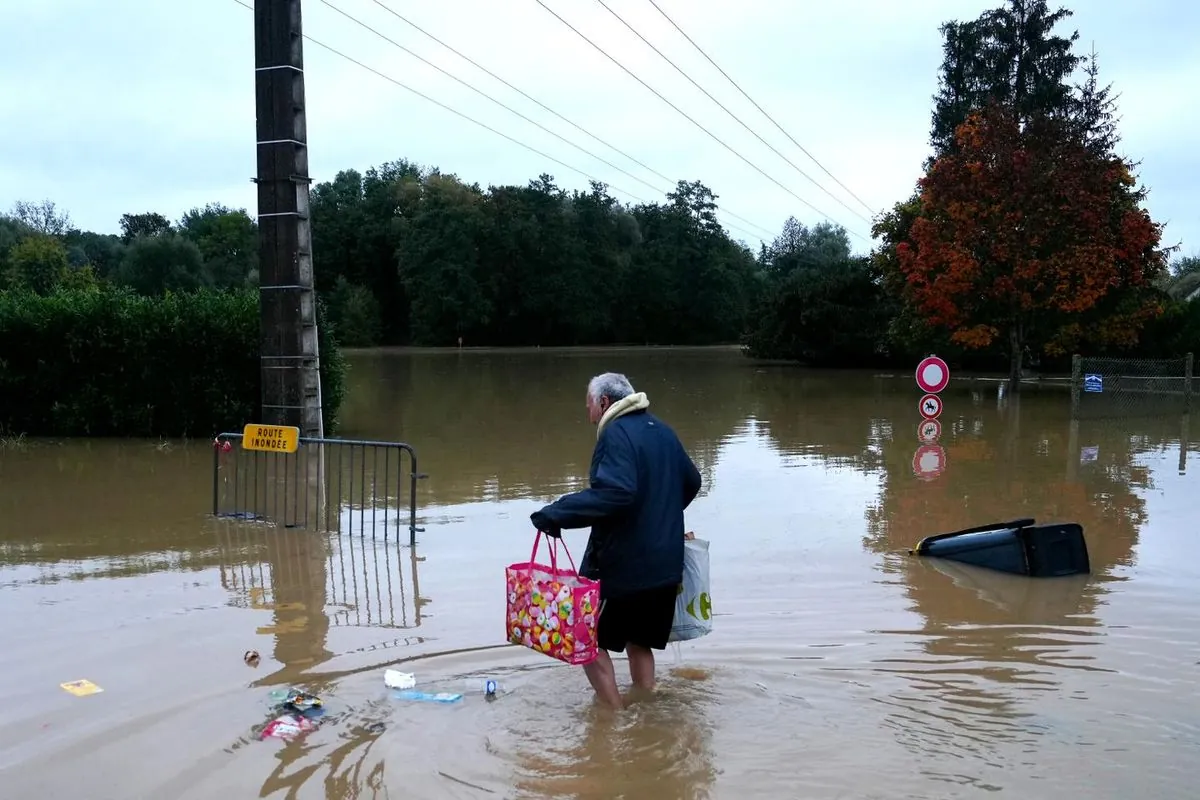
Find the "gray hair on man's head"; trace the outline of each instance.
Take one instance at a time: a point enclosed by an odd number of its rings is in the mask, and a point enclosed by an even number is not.
[[[630,382],[624,374],[610,372],[595,376],[588,383],[588,394],[592,401],[598,403],[602,397],[606,397],[614,403],[634,393],[634,389]]]

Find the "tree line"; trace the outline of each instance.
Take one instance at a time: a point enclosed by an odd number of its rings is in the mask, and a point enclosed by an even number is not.
[[[681,182],[663,203],[623,206],[596,183],[588,192],[562,190],[545,174],[526,186],[481,187],[401,160],[360,173],[350,169],[312,190],[311,217],[316,287],[342,340],[349,345],[403,344],[454,345],[461,338],[470,345],[703,344],[737,341],[762,290],[764,276],[753,253],[718,225],[714,193],[700,182]],[[188,212],[176,224],[157,213],[124,214],[120,236],[78,231],[51,202],[19,204],[0,224],[0,289],[46,292],[58,285],[112,284],[149,296],[198,289],[224,290],[257,285],[257,230],[245,211],[215,204]]]
[[[119,236],[82,231],[52,202],[18,202],[9,214],[0,216],[0,448],[10,435],[207,437],[257,418],[261,394],[256,225],[244,211],[215,204],[189,211],[176,223],[157,213],[124,214]],[[323,407],[327,432],[335,430],[344,390],[345,362],[322,301],[318,305]]]
[[[966,368],[1004,369],[1016,377],[1025,367],[1063,368],[1072,353],[1175,356],[1200,346],[1200,303],[1187,301],[1200,289],[1200,261],[1162,243],[1162,228],[1148,213],[1134,163],[1120,155],[1115,94],[1100,78],[1097,55],[1077,53],[1078,33],[1059,30],[1072,14],[1040,0],[1008,0],[975,19],[942,24],[943,53],[930,125],[931,155],[913,192],[873,221],[877,246],[867,255],[854,254],[844,228],[826,222],[809,227],[789,218],[773,241],[752,251],[716,221],[717,195],[700,181],[682,181],[659,203],[622,204],[597,182],[584,191],[562,189],[545,173],[523,186],[482,186],[405,159],[341,173],[311,190],[311,221],[316,287],[337,338],[345,345],[550,345],[743,343],[751,356],[826,366],[902,365],[931,350]],[[0,291],[37,293],[115,287],[146,297],[194,291],[237,292],[257,286],[258,247],[256,223],[245,211],[215,204],[191,210],[176,222],[154,212],[124,214],[118,236],[81,231],[51,202],[19,204],[0,220]]]

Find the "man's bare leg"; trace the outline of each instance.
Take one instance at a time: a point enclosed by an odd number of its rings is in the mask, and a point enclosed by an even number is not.
[[[643,691],[653,691],[655,687],[655,658],[652,650],[629,643],[626,648],[628,656],[631,679],[635,687]]]
[[[614,709],[620,709],[624,707],[624,703],[617,686],[614,667],[609,653],[604,650],[600,650],[598,657],[584,667],[585,673],[598,698],[606,705]]]

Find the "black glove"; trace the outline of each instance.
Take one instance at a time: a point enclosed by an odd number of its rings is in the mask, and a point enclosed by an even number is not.
[[[561,538],[561,529],[549,519],[542,509],[533,513],[530,518],[535,528],[548,536],[556,538]]]

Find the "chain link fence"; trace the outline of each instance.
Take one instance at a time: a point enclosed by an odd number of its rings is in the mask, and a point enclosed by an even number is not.
[[[1075,419],[1164,416],[1177,416],[1191,412],[1193,399],[1200,388],[1193,372],[1193,353],[1169,359],[1107,358],[1074,356],[1071,385],[1072,415]]]

